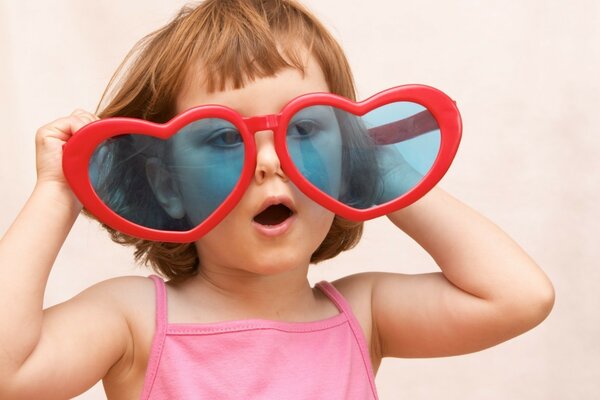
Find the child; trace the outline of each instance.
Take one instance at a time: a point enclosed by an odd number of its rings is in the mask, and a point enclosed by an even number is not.
[[[136,246],[136,258],[148,262],[164,278],[121,277],[98,283],[67,302],[42,310],[44,289],[54,260],[82,207],[65,181],[61,167],[62,145],[83,126],[99,118],[89,112],[78,110],[39,129],[36,136],[37,183],[32,195],[0,243],[0,272],[7,278],[0,289],[0,345],[0,399],[64,399],[78,395],[102,378],[108,399],[260,398],[265,399],[377,399],[374,376],[383,357],[429,357],[462,354],[490,347],[534,327],[546,317],[553,304],[553,287],[537,266],[502,230],[438,188],[415,203],[387,217],[423,247],[441,268],[441,273],[417,275],[362,273],[311,288],[306,278],[309,264],[328,259],[357,244],[363,225],[342,219],[309,199],[289,181],[275,152],[271,130],[256,132],[256,166],[251,182],[240,201],[215,228],[194,243],[176,244],[135,239],[107,227],[116,242]],[[147,37],[115,94],[99,117],[129,116],[162,123],[192,107],[205,104],[223,104],[246,116],[275,114],[291,99],[306,93],[331,92],[354,100],[354,88],[348,63],[336,42],[306,10],[290,0],[207,0],[195,8],[183,10],[169,25]],[[267,206],[284,203],[291,213],[276,229],[255,220]],[[160,203],[166,213],[179,214],[168,196]]]

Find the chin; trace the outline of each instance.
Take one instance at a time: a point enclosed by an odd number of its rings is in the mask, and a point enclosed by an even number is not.
[[[257,259],[251,260],[246,264],[244,269],[260,275],[274,275],[291,271],[302,268],[307,270],[309,263],[310,257],[291,254],[280,251],[267,251],[257,256]]]

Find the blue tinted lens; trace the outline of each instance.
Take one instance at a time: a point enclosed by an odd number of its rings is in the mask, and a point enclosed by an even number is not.
[[[399,198],[416,186],[430,170],[437,156],[440,146],[440,132],[436,120],[423,106],[410,102],[395,102],[375,109],[360,117],[343,110],[328,106],[314,106],[303,109],[292,117],[288,126],[286,141],[289,155],[300,173],[312,184],[328,195],[354,208],[365,209]]]
[[[337,198],[341,187],[342,149],[342,141],[340,129],[334,109],[326,106],[313,106],[302,110],[296,114],[291,119],[287,127],[286,142],[289,155],[301,174],[322,191]]]
[[[244,145],[242,137],[235,126],[226,120],[211,118],[196,121],[184,127],[167,141],[138,134],[128,134],[112,138],[102,143],[96,150],[89,164],[89,171],[93,187],[104,203],[125,219],[148,228],[171,231],[186,231],[204,222],[229,195],[239,180],[244,162]]]

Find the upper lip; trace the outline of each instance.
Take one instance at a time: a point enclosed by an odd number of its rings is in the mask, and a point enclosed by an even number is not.
[[[292,201],[289,197],[282,195],[278,196],[270,196],[265,199],[255,216],[261,213],[271,206],[281,204],[287,207],[292,213],[296,212],[294,205]]]

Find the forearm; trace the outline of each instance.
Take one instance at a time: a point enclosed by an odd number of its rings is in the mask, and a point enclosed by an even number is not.
[[[43,315],[43,303],[44,293],[49,274],[56,257],[80,211],[79,203],[73,200],[72,194],[66,188],[54,183],[42,183],[37,185],[29,199],[13,223],[0,241],[0,305],[0,322],[0,373],[5,373],[19,366],[27,357],[35,347],[39,339]]]
[[[479,298],[493,302],[499,306],[522,307],[533,297],[548,297],[547,301],[537,303],[553,303],[553,289],[545,275],[536,264],[511,238],[492,222],[438,188],[435,188],[415,204],[389,215],[392,222],[419,243],[433,258],[441,269],[446,279],[461,290]]]

